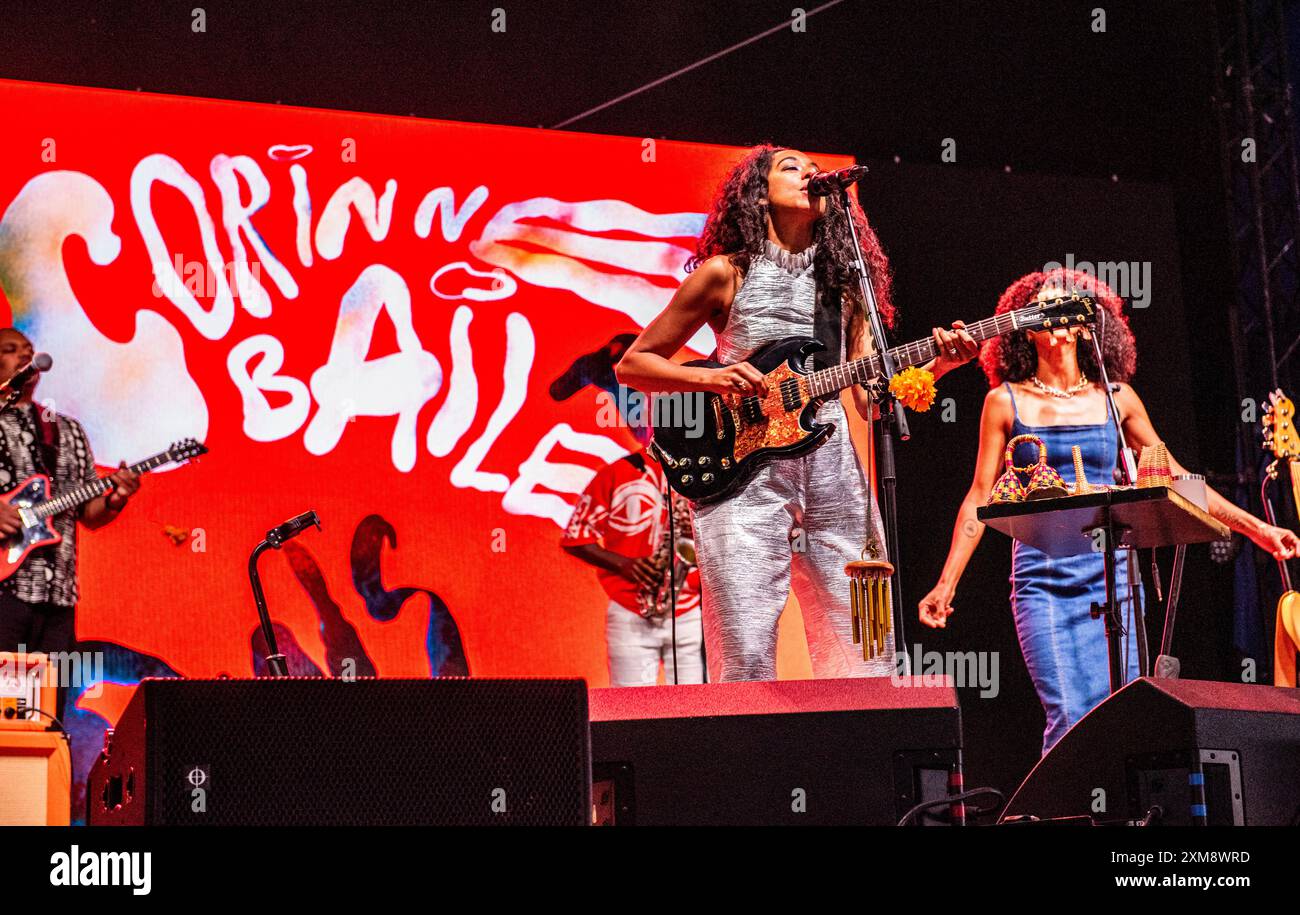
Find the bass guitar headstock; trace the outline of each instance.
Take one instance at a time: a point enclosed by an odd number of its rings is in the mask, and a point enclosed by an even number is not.
[[[1292,401],[1279,389],[1269,393],[1269,404],[1265,407],[1261,420],[1265,448],[1278,460],[1290,460],[1300,457],[1300,438],[1294,425],[1295,415],[1295,407]]]

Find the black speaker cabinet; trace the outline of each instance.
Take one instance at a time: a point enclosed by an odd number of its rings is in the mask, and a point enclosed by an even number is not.
[[[1050,818],[1086,815],[1098,820],[1140,819],[1159,806],[1161,823],[1181,824],[1292,825],[1300,814],[1300,690],[1250,684],[1143,678],[1129,684],[1088,713],[1039,762],[1009,802],[1003,816]]]
[[[590,760],[586,686],[583,680],[365,679],[286,678],[247,680],[148,679],[141,682],[88,776],[87,820],[90,825],[453,825],[588,824],[590,817]]]
[[[960,716],[955,689],[944,686],[895,686],[889,678],[750,682],[591,690],[591,711],[595,818],[598,823],[616,825],[894,824],[915,804],[948,796],[950,779],[960,779]]]

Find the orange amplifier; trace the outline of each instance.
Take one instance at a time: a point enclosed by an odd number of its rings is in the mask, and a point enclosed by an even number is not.
[[[72,770],[68,740],[64,734],[49,730],[57,703],[57,672],[47,655],[0,652],[0,825],[69,825]],[[44,711],[45,715],[36,714],[35,708]]]
[[[0,826],[46,825],[51,826],[70,826],[72,766],[68,740],[65,734],[55,731],[41,731],[0,728]]]
[[[57,670],[44,653],[29,653],[0,652],[0,729],[45,730],[51,726],[57,707]],[[46,714],[38,714],[38,709]]]

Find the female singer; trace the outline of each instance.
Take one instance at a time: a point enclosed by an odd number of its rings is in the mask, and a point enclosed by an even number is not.
[[[841,344],[833,362],[866,354],[866,335],[851,270],[851,240],[842,206],[808,194],[807,185],[818,166],[799,151],[765,145],[752,149],[722,182],[685,280],[664,311],[646,327],[616,367],[618,381],[646,392],[767,393],[761,372],[744,360],[762,344],[791,335],[813,336],[815,307],[830,288],[843,295],[839,324]],[[792,582],[803,613],[814,675],[820,678],[892,673],[892,654],[864,662],[861,646],[852,644],[848,581],[843,565],[859,556],[866,534],[866,479],[848,435],[846,416],[838,396],[820,406],[816,419],[836,426],[831,439],[808,454],[768,462],[741,491],[727,500],[695,508],[693,522],[701,581],[706,651],[712,680],[775,679],[777,624]],[[893,324],[888,259],[856,203],[851,207],[884,321]],[[957,322],[953,331],[933,330],[942,357],[927,366],[936,377],[974,357],[978,346]],[[717,369],[682,366],[672,358],[705,322],[717,333]],[[873,409],[866,391],[854,388],[854,406],[865,417]]]
[[[976,518],[1004,467],[1004,447],[1013,436],[1032,433],[1046,442],[1049,461],[1067,480],[1073,479],[1072,445],[1080,445],[1089,482],[1110,483],[1118,461],[1118,444],[1091,343],[1083,327],[1065,329],[1013,333],[984,342],[980,361],[992,387],[985,400],[974,480],[959,510],[948,555],[937,586],[919,602],[920,621],[931,627],[944,627],[952,614],[956,586],[985,528]],[[1104,557],[1100,552],[1054,559],[1022,542],[1013,541],[1011,604],[1021,648],[1046,715],[1043,753],[1109,693],[1107,650],[1103,623],[1090,617],[1090,604],[1105,601]],[[1051,297],[1074,288],[1091,293],[1107,311],[1101,349],[1111,381],[1119,383],[1113,398],[1127,442],[1135,451],[1159,441],[1140,398],[1126,382],[1134,373],[1136,358],[1134,340],[1117,295],[1103,283],[1076,270],[1060,269],[1026,275],[1011,285],[999,300],[998,314],[1026,306],[1037,294]],[[1292,557],[1300,545],[1294,532],[1266,524],[1209,490],[1209,513],[1277,557]],[[1127,680],[1138,676],[1133,630],[1129,628]],[[1126,566],[1120,562],[1117,569],[1118,595],[1128,594]],[[1187,473],[1171,455],[1172,472]],[[1028,448],[1016,460],[1020,466],[1032,449]]]

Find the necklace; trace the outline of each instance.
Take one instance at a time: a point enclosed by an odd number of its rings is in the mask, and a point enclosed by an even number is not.
[[[1081,375],[1079,381],[1067,390],[1064,390],[1048,385],[1040,380],[1036,375],[1032,376],[1031,381],[1040,391],[1054,397],[1061,398],[1070,398],[1087,387],[1089,383],[1085,375]]]

